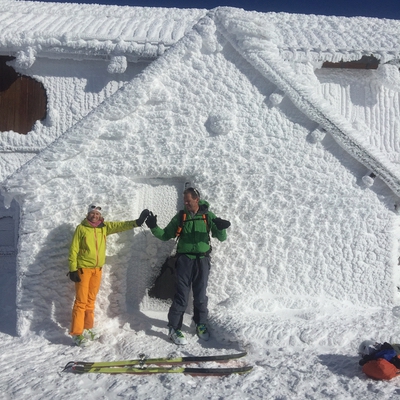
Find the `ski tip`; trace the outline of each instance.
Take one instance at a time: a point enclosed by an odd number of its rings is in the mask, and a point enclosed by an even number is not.
[[[226,357],[228,359],[233,359],[242,358],[246,356],[247,356],[247,351],[241,351],[243,352],[233,353],[229,353],[223,356],[224,357]]]
[[[250,372],[253,368],[253,366],[252,365],[248,365],[246,366],[237,368],[242,370],[238,371],[235,372],[240,374]]]
[[[72,369],[75,364],[75,362],[73,361],[71,361],[67,363],[63,369],[62,372]]]

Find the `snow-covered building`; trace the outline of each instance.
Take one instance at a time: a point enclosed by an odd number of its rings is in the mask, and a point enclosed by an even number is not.
[[[0,77],[0,182],[16,171],[126,83],[131,80],[187,33],[198,20],[206,14],[206,10],[156,9],[136,7],[120,7],[93,5],[64,4],[0,0]],[[18,203],[14,201],[9,209],[4,206],[4,199],[0,194],[0,263],[4,281],[4,288],[0,295],[0,307],[5,318],[14,318],[16,287],[15,278],[20,212]],[[34,114],[40,114],[41,118],[31,119]]]
[[[40,332],[43,321],[50,321],[63,335],[67,331],[74,292],[66,277],[68,248],[74,228],[84,216],[88,202],[97,201],[106,207],[106,218],[116,220],[136,218],[144,207],[157,213],[160,227],[165,225],[181,205],[181,191],[187,183],[198,187],[215,213],[232,222],[227,243],[214,243],[213,268],[209,286],[211,318],[240,334],[256,317],[267,325],[273,311],[285,310],[290,318],[296,310],[351,306],[390,307],[399,303],[399,257],[400,135],[399,21],[388,20],[251,12],[223,7],[212,10],[181,10],[19,2],[0,1],[0,55],[16,58],[8,63],[19,73],[41,82],[47,94],[46,117],[24,135],[11,131],[1,133],[0,160],[4,205],[0,206],[6,232],[6,246],[17,259],[7,263],[16,268],[17,333]],[[126,314],[135,309],[164,308],[147,297],[146,290],[163,260],[172,251],[172,243],[158,242],[145,228],[109,238],[107,270],[99,300],[99,319],[116,319],[122,325]],[[237,287],[249,287],[245,299]]]

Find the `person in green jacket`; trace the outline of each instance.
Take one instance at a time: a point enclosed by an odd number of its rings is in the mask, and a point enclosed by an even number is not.
[[[194,188],[187,188],[184,192],[184,210],[176,214],[164,229],[157,226],[157,216],[150,212],[145,224],[150,228],[153,235],[161,240],[166,241],[178,236],[176,270],[176,289],[173,301],[168,314],[169,338],[178,345],[185,345],[187,341],[181,329],[184,313],[187,307],[190,290],[192,287],[194,311],[193,319],[196,325],[196,334],[203,340],[209,340],[209,332],[206,325],[208,314],[208,299],[206,292],[210,268],[210,255],[211,251],[210,234],[221,242],[227,239],[226,228],[230,227],[230,222],[217,217],[214,213],[208,210],[209,203],[200,199],[200,192]]]
[[[89,206],[86,218],[76,228],[69,251],[69,277],[75,284],[76,295],[72,313],[72,321],[70,334],[75,344],[79,346],[83,346],[87,344],[88,340],[97,338],[99,334],[93,329],[94,323],[94,316],[95,302],[101,281],[102,273],[102,268],[105,263],[106,255],[106,237],[111,234],[129,230],[141,226],[149,214],[149,210],[143,210],[138,219],[132,221],[118,222],[105,222],[102,216],[102,207],[93,204]]]

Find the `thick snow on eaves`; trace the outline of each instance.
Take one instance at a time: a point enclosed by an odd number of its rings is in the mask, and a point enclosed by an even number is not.
[[[357,60],[364,55],[373,55],[384,62],[400,58],[400,44],[398,39],[400,35],[400,21],[396,20],[361,17],[344,17],[281,13],[269,13],[247,12],[240,10],[228,8],[219,8],[217,12],[218,18],[223,19],[236,20],[251,19],[251,24],[247,26],[247,30],[257,30],[261,37],[267,38],[275,44],[283,58],[294,61],[330,61],[335,62]]]
[[[0,5],[0,47],[5,47],[12,50],[26,46],[30,46],[39,49],[63,46],[74,48],[93,48],[98,49],[113,47],[110,43],[100,43],[109,40],[119,42],[122,47],[121,42],[136,42],[141,44],[149,42],[171,45],[181,38],[207,11],[203,9],[177,9],[138,7],[127,7],[77,4],[73,3],[54,3],[2,1]]]

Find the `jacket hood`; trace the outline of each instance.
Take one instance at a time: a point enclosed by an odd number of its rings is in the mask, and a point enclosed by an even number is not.
[[[206,212],[207,212],[209,207],[209,203],[207,201],[203,200],[199,200],[199,211]]]

